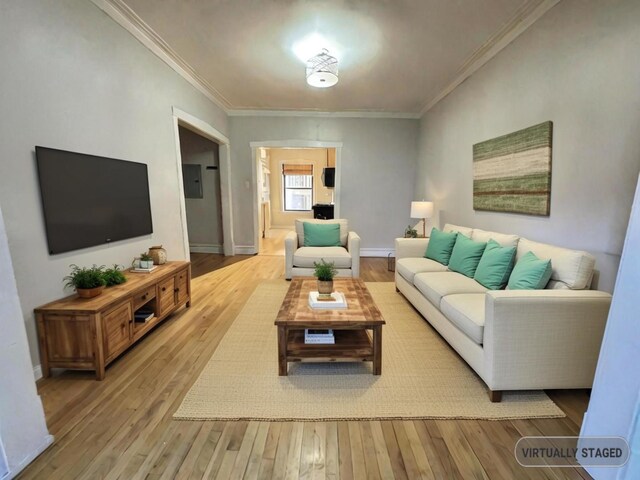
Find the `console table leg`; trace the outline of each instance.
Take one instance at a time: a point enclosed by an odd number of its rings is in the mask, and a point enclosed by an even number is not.
[[[382,326],[378,326],[373,328],[373,352],[374,356],[373,361],[373,375],[381,375],[382,361]]]
[[[287,331],[286,327],[282,326],[278,326],[278,356],[279,372],[279,376],[287,376],[287,371],[288,369],[286,353],[287,341]]]

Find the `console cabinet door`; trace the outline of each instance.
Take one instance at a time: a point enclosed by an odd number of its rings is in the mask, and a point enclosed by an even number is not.
[[[131,339],[131,325],[133,318],[132,307],[129,300],[104,314],[102,319],[104,340],[105,354],[107,362],[120,353],[129,346]]]
[[[188,288],[188,270],[183,270],[177,274],[175,278],[176,290],[176,304],[181,305],[185,302],[187,298],[189,293]]]
[[[157,297],[159,301],[159,317],[170,311],[174,308],[175,304],[175,287],[175,283],[176,277],[172,276],[158,284],[158,292]]]

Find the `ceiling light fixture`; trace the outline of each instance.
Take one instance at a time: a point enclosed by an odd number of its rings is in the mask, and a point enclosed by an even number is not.
[[[311,86],[319,88],[327,88],[336,85],[338,82],[338,60],[334,57],[330,55],[327,49],[322,49],[321,53],[311,58],[307,62],[306,75],[307,83]]]

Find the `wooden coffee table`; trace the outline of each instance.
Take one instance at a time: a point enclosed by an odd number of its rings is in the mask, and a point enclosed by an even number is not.
[[[382,364],[382,326],[386,323],[362,280],[347,278],[334,280],[334,290],[344,293],[348,305],[346,309],[312,309],[308,304],[309,291],[317,291],[317,282],[315,278],[293,278],[274,325],[278,326],[278,342],[279,376],[287,376],[288,362],[305,361],[330,362],[355,361],[373,361],[373,375],[380,375]],[[304,332],[306,328],[325,329],[334,329],[335,344],[304,344]]]

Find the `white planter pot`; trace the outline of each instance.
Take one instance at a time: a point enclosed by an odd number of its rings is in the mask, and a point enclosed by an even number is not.
[[[140,266],[140,268],[148,269],[153,267],[153,260],[146,261],[140,260],[139,264]]]

